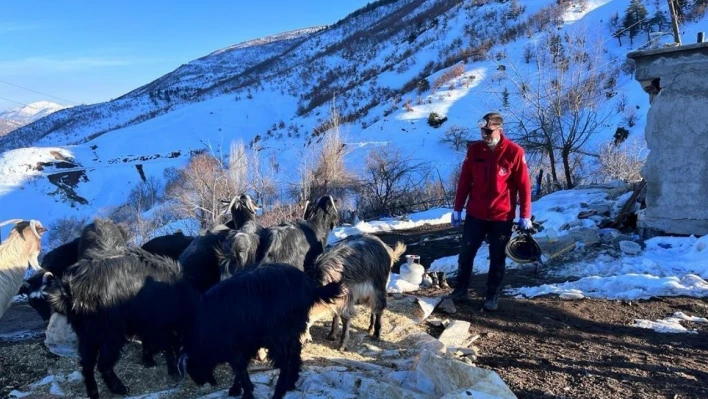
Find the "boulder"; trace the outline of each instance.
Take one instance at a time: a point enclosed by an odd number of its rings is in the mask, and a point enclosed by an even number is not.
[[[485,398],[516,399],[516,397],[495,371],[474,367],[458,360],[444,358],[424,350],[420,355],[415,367],[416,375],[416,388],[422,392],[439,397],[443,395],[460,395],[468,391],[475,393],[477,398]],[[451,399],[464,396],[446,396]]]

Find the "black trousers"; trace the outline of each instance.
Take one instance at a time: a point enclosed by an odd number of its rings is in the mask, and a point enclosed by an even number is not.
[[[511,237],[513,221],[489,221],[478,219],[468,215],[464,223],[464,229],[458,261],[457,289],[468,289],[472,272],[474,259],[484,239],[488,236],[489,244],[490,264],[487,285],[487,295],[498,292],[505,273],[505,263],[506,257],[505,248]]]

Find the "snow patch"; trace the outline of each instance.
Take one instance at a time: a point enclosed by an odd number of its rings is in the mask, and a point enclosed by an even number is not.
[[[668,317],[664,319],[653,321],[642,319],[635,319],[633,327],[636,327],[648,329],[652,329],[660,333],[688,333],[697,334],[697,330],[689,330],[680,323],[686,321],[698,323],[708,323],[708,319],[694,316],[688,316],[682,312],[676,312],[672,317]]]

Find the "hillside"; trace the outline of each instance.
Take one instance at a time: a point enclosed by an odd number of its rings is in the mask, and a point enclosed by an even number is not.
[[[47,101],[38,101],[24,106],[0,112],[0,136],[6,135],[11,131],[45,117],[59,110],[66,108],[65,106]]]
[[[0,195],[4,205],[0,218],[37,218],[47,223],[68,215],[93,215],[125,201],[131,188],[141,181],[138,164],[146,176],[162,179],[165,168],[183,166],[194,151],[206,149],[227,152],[231,141],[240,140],[261,151],[262,159],[272,159],[283,201],[289,187],[298,183],[298,169],[327,128],[330,102],[335,95],[346,143],[354,150],[346,162],[359,173],[370,148],[391,142],[413,156],[434,163],[435,173],[446,181],[464,155],[439,139],[450,126],[472,126],[477,119],[491,109],[509,113],[523,105],[512,95],[505,102],[500,92],[513,89],[512,66],[518,66],[518,78],[531,80],[537,75],[524,61],[526,49],[543,52],[547,33],[592,39],[602,47],[600,65],[614,81],[602,110],[611,114],[585,147],[591,153],[612,138],[618,125],[627,127],[630,138],[643,141],[643,126],[649,99],[629,73],[620,72],[627,51],[646,43],[646,35],[636,36],[633,45],[624,37],[621,47],[606,25],[612,13],[623,13],[628,4],[620,0],[594,0],[557,6],[556,0],[534,0],[505,2],[442,0],[380,0],[330,26],[301,30],[252,41],[213,52],[112,101],[61,110],[0,138],[0,148],[6,151],[0,159]],[[623,94],[626,109],[635,109],[632,123],[627,124],[625,114],[613,111]],[[432,128],[426,121],[432,111],[449,118],[441,128]],[[700,22],[683,26],[684,40],[691,41]],[[433,87],[419,86],[424,79]]]

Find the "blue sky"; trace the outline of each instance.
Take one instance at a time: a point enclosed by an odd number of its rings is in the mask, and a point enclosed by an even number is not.
[[[269,1],[185,0],[121,0],[117,1],[61,0],[1,0],[0,5],[0,97],[23,103],[45,100],[72,105],[67,102],[14,87],[3,82],[21,86],[79,103],[92,103],[110,100],[163,75],[181,65],[218,49],[247,40],[294,29],[333,23],[366,4],[368,0],[273,0]],[[20,105],[0,98],[0,111]]]

